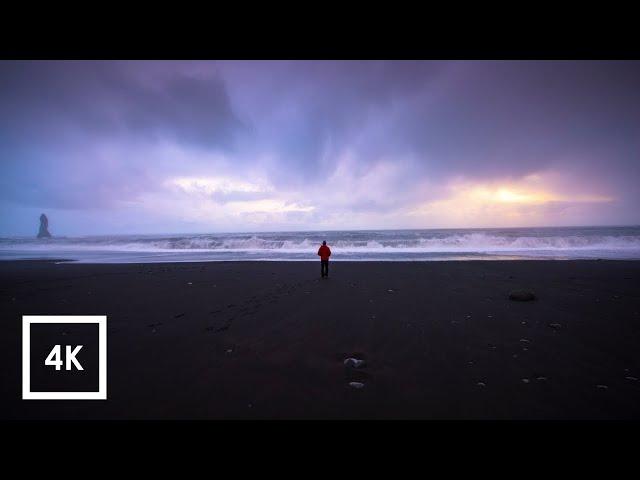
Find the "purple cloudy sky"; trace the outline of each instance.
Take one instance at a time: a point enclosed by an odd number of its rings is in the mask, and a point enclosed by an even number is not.
[[[36,233],[39,213],[48,213],[53,234],[70,235],[95,234],[387,228],[475,227],[640,224],[640,62],[391,61],[193,62],[24,62],[0,61],[0,235],[31,235]]]

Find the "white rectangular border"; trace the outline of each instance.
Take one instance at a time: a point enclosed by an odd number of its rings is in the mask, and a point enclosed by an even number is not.
[[[106,316],[78,316],[74,315],[42,316],[23,315],[22,356],[22,399],[27,400],[107,400],[107,381],[106,348],[107,343],[106,336]],[[30,392],[30,328],[32,323],[97,323],[99,330],[99,388],[97,392]]]

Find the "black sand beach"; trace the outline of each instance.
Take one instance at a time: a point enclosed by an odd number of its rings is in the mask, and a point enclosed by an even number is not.
[[[32,261],[0,262],[0,300],[2,304],[0,419],[640,419],[640,261],[499,261],[395,263],[389,262],[331,263],[330,279],[320,280],[319,264],[302,262],[249,262],[97,265]],[[21,399],[21,316],[26,315],[108,315],[108,401],[26,401]],[[538,297],[536,301],[518,302],[507,299],[510,291],[519,288],[532,289]],[[357,370],[342,365],[347,356],[361,358],[367,363]],[[349,382],[362,382],[363,388],[353,388]]]

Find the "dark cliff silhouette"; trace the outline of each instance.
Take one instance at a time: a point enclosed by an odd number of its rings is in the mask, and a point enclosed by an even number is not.
[[[37,238],[51,238],[51,234],[48,230],[48,220],[47,216],[43,213],[40,217],[40,223],[39,234],[38,232]]]

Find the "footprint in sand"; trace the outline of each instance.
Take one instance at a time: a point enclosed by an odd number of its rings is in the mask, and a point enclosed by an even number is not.
[[[218,333],[219,332],[225,331],[229,329],[235,317],[232,317],[228,319],[224,323],[216,325],[212,325],[205,328],[205,331],[210,332]]]

